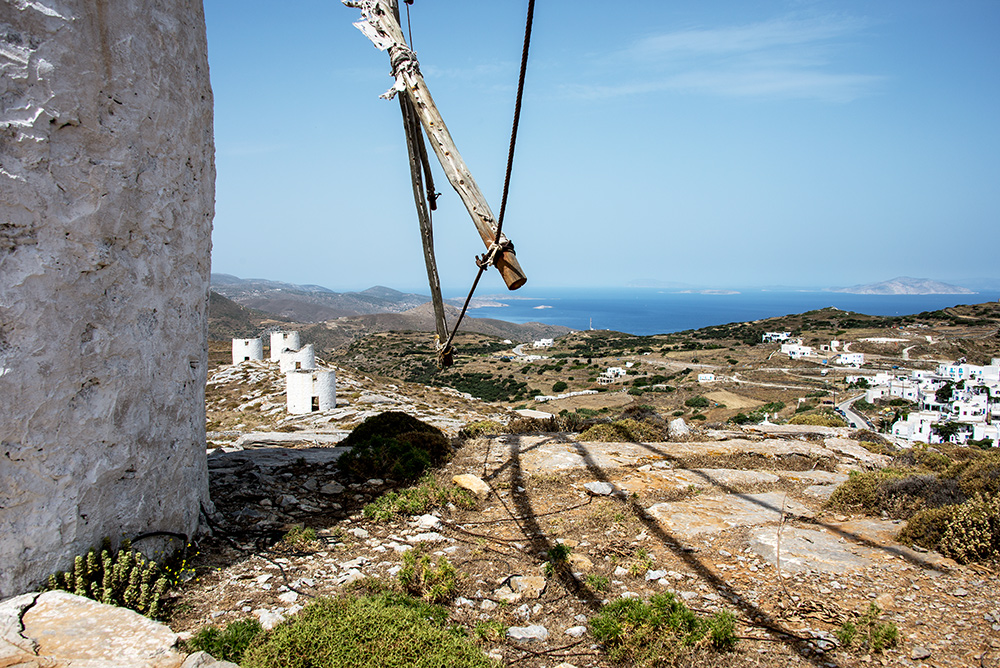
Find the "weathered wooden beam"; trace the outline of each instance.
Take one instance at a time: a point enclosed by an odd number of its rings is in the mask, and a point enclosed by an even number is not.
[[[488,251],[492,248],[497,236],[497,222],[486,200],[461,156],[420,72],[415,55],[407,46],[402,29],[394,14],[391,0],[343,0],[343,4],[362,10],[362,21],[355,24],[379,49],[388,51],[396,83],[383,97],[391,98],[398,92],[404,92],[409,98],[449,181],[465,205]],[[510,290],[515,290],[524,285],[527,279],[507,238],[502,234],[494,263]]]

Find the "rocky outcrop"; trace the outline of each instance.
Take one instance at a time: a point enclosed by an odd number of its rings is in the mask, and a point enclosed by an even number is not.
[[[200,505],[208,499],[204,443],[204,394],[211,223],[214,211],[214,148],[205,27],[201,0],[104,0],[82,3],[65,0],[8,0],[0,4],[0,276],[0,508],[0,597],[21,592],[101,540],[157,530],[190,534],[196,529]]]

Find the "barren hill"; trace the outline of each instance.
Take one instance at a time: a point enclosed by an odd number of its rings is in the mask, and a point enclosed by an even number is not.
[[[842,288],[830,288],[831,292],[855,294],[886,295],[917,295],[940,294],[976,294],[968,288],[923,278],[897,277],[888,281]]]

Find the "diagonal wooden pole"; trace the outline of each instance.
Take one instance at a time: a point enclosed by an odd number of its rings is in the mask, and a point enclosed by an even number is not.
[[[396,0],[343,0],[344,5],[362,10],[362,20],[355,24],[379,49],[388,51],[396,83],[383,97],[390,98],[400,91],[407,95],[448,179],[465,205],[489,253],[495,252],[493,262],[510,290],[516,290],[525,284],[527,279],[517,260],[512,245],[502,233],[498,236],[496,220],[486,200],[461,156],[420,72],[416,56],[408,47],[395,12]]]

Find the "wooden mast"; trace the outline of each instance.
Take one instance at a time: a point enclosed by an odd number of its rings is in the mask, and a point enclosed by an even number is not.
[[[404,92],[410,101],[449,181],[465,205],[489,253],[493,248],[497,235],[497,222],[486,200],[461,156],[435,104],[420,72],[416,57],[406,44],[402,29],[396,17],[396,0],[343,0],[344,5],[362,10],[362,20],[355,24],[379,49],[388,51],[396,84],[382,96],[390,99],[398,92]],[[515,290],[524,285],[527,279],[508,240],[501,234],[494,262],[509,289]]]

